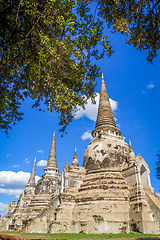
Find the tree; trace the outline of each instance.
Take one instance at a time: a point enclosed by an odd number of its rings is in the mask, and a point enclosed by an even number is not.
[[[114,32],[118,31],[127,36],[127,42],[134,45],[139,50],[144,49],[148,49],[148,61],[152,62],[160,47],[160,0],[79,0],[2,0],[0,3],[0,18],[1,16],[0,28],[0,127],[7,132],[11,125],[22,119],[23,113],[19,112],[21,103],[25,98],[30,97],[35,101],[33,107],[38,107],[41,112],[40,102],[44,101],[50,111],[55,110],[60,113],[60,124],[62,127],[60,131],[64,131],[66,127],[73,118],[78,105],[84,107],[85,103],[90,96],[94,103],[94,91],[96,83],[96,79],[100,74],[100,70],[97,66],[92,64],[92,58],[98,60],[103,58],[105,52],[109,57],[113,51],[107,39],[107,36],[103,35],[104,25],[104,18],[107,23],[108,27],[112,28]],[[90,10],[92,2],[96,2],[97,6],[93,15]],[[101,44],[101,51],[96,47]],[[96,13],[98,17],[95,18]]]
[[[156,163],[156,176],[159,180],[160,178],[160,151],[158,155],[157,153],[158,161]]]
[[[144,49],[148,51],[148,55],[147,60],[152,63],[153,59],[157,56],[157,52],[160,48],[160,0],[102,0],[96,0],[97,4],[97,12],[98,16],[106,20],[108,27],[112,27],[114,33],[118,31],[127,36],[127,42],[135,47],[139,50]]]
[[[84,1],[64,0],[3,0],[0,4],[0,14],[1,18],[0,27],[0,113],[0,128],[4,129],[6,134],[13,123],[22,119],[23,114],[19,110],[21,103],[25,98],[30,97],[35,101],[33,107],[38,107],[41,112],[40,102],[44,101],[50,111],[54,109],[61,114],[60,119],[61,131],[64,131],[66,127],[72,119],[78,105],[83,106],[87,99],[91,97],[94,102],[94,90],[96,82],[95,79],[100,75],[99,68],[91,63],[91,58],[99,59],[103,57],[106,51],[109,57],[113,51],[110,46],[106,36],[103,36],[103,25],[101,20],[94,19],[93,15],[89,13],[89,9]],[[100,54],[96,47],[99,42],[102,46],[102,50]]]

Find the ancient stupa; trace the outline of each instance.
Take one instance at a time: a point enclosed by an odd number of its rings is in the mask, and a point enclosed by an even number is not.
[[[103,76],[102,77],[100,97],[96,124],[95,128],[92,132],[93,139],[86,148],[82,167],[78,164],[77,149],[75,148],[74,156],[71,165],[66,162],[61,177],[57,165],[55,141],[55,132],[53,136],[48,162],[41,179],[35,184],[35,160],[31,175],[25,190],[20,196],[17,205],[14,200],[8,207],[7,214],[0,220],[0,230],[21,230],[22,232],[55,233],[61,232],[76,233],[117,233],[126,232],[153,233],[155,234],[160,233],[160,194],[154,192],[150,182],[150,172],[149,167],[146,162],[139,153],[136,157],[130,141],[129,145],[125,141],[125,137],[121,136],[121,131],[117,128],[111,107]]]

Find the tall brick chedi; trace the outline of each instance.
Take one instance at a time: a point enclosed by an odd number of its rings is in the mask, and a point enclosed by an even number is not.
[[[40,180],[38,181],[36,189],[36,194],[40,194],[38,193],[45,194],[49,194],[54,193],[58,188],[59,190],[61,182],[60,184],[61,178],[60,180],[59,170],[57,167],[56,149],[55,136],[55,132],[54,132],[52,140],[51,149],[50,147],[50,152],[46,168],[44,170],[44,174]]]
[[[85,151],[83,165],[87,171],[87,172],[80,187],[78,195],[76,196],[77,208],[77,212],[85,212],[87,217],[82,216],[81,221],[86,218],[86,226],[87,224],[91,232],[97,233],[110,232],[129,232],[129,204],[128,187],[122,175],[122,167],[128,154],[128,145],[124,142],[124,138],[120,136],[120,130],[116,126],[108,96],[105,85],[103,75],[102,77],[101,90],[100,95],[99,106],[96,124],[96,126],[92,133],[93,137],[94,137]],[[79,223],[79,218],[77,218],[77,219]]]

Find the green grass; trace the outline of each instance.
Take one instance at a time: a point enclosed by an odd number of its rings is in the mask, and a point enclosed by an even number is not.
[[[139,234],[129,233],[111,234],[113,233],[107,234],[95,234],[77,233],[56,233],[52,234],[48,233],[44,234],[38,233],[22,233],[15,231],[3,232],[4,233],[14,234],[17,235],[22,236],[27,239],[48,239],[64,239],[68,240],[85,239],[92,239],[98,240],[105,239],[109,239],[128,238],[160,238],[160,233],[159,235],[149,234]]]

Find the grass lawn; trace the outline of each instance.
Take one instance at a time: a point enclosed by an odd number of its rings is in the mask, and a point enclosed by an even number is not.
[[[89,239],[96,240],[105,239],[109,239],[128,238],[134,238],[138,239],[147,238],[153,239],[154,238],[159,238],[160,240],[160,233],[159,235],[147,234],[139,234],[129,233],[111,234],[113,233],[107,234],[93,234],[77,233],[79,234],[73,233],[58,233],[52,234],[48,233],[44,234],[36,233],[23,233],[12,231],[6,232],[0,232],[0,233],[13,234],[17,235],[18,236],[22,236],[23,238],[30,239],[62,239],[71,240],[82,239],[80,240]]]

